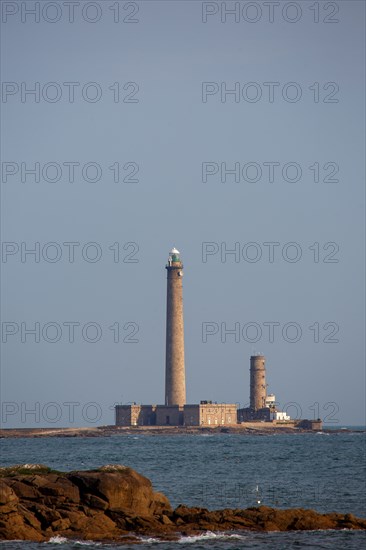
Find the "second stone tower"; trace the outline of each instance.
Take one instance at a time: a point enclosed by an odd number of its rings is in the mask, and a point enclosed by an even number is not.
[[[267,387],[266,380],[265,357],[262,355],[254,355],[250,357],[250,408],[255,411],[266,407]]]
[[[166,362],[165,385],[165,405],[177,405],[182,406],[186,404],[185,367],[184,344],[183,298],[183,289],[182,285],[183,271],[183,265],[180,258],[180,254],[178,250],[173,248],[169,254],[168,262],[166,266],[167,272],[167,308],[166,331]]]

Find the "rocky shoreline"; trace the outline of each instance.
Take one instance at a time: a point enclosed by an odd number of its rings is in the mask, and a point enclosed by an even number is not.
[[[253,435],[296,434],[315,433],[313,430],[283,425],[277,425],[259,423],[251,423],[241,426],[209,428],[205,427],[148,426],[123,427],[111,426],[104,426],[81,428],[36,428],[0,429],[0,438],[34,438],[57,437],[102,437],[132,435],[175,435],[224,434]],[[355,430],[340,428],[341,429],[322,430],[322,433],[336,434],[337,433],[353,433]]]
[[[358,519],[352,514],[329,513],[321,514],[312,510],[298,509],[281,510],[263,506],[244,509],[229,509],[210,511],[204,508],[192,508],[182,505],[173,510],[166,496],[153,490],[151,481],[130,468],[119,465],[109,465],[96,470],[68,472],[56,472],[43,465],[23,465],[0,469],[0,540],[13,540],[46,541],[56,536],[85,540],[131,542],[141,535],[158,537],[165,540],[176,540],[182,535],[199,534],[208,531],[277,531],[347,529],[366,530],[366,519]]]

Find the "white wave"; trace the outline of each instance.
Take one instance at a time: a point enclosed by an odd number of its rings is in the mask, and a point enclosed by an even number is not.
[[[67,543],[68,541],[68,539],[64,537],[58,536],[58,535],[54,537],[51,537],[48,542],[50,544],[60,544]]]
[[[238,534],[222,533],[216,533],[209,531],[198,535],[182,536],[176,541],[168,541],[172,544],[185,544],[194,543],[206,540],[243,540],[244,536]],[[166,543],[166,540],[152,537],[141,537],[139,541],[150,544],[159,544]]]
[[[87,541],[80,540],[76,540],[68,539],[64,537],[58,535],[54,537],[51,537],[47,543],[50,544],[57,544],[72,543],[73,545],[86,546],[99,546],[102,544],[91,541],[85,540]]]
[[[212,540],[210,539],[219,540],[229,540],[227,539],[243,540],[244,538],[242,535],[225,533],[215,533],[210,531],[206,531],[208,532],[199,535],[183,536],[176,542],[181,543],[193,543],[205,540]]]

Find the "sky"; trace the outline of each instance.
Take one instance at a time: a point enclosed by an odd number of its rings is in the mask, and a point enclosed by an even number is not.
[[[184,298],[187,401],[194,404],[204,399],[247,406],[249,399],[249,361],[253,352],[266,355],[268,391],[292,417],[322,418],[326,427],[365,424],[364,167],[365,4],[361,1],[231,2],[167,1],[2,1],[1,45],[2,87],[1,106],[2,282],[1,423],[3,427],[91,426],[113,424],[115,403],[164,403],[166,264],[171,247],[178,247],[184,264]]]

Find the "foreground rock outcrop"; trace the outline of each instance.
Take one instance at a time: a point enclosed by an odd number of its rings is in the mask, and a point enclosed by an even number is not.
[[[357,518],[351,514],[320,514],[314,511],[301,509],[282,510],[265,507],[210,511],[204,508],[191,508],[181,505],[173,510],[167,498],[162,494],[154,491],[150,481],[130,468],[117,465],[105,466],[97,470],[65,473],[52,471],[44,465],[24,465],[11,468],[0,469],[0,539],[44,541],[58,535],[72,539],[109,540],[130,540],[134,534],[154,535],[172,539],[184,534],[199,533],[207,530],[214,531],[244,530],[271,531],[328,529],[366,529],[366,520]]]

